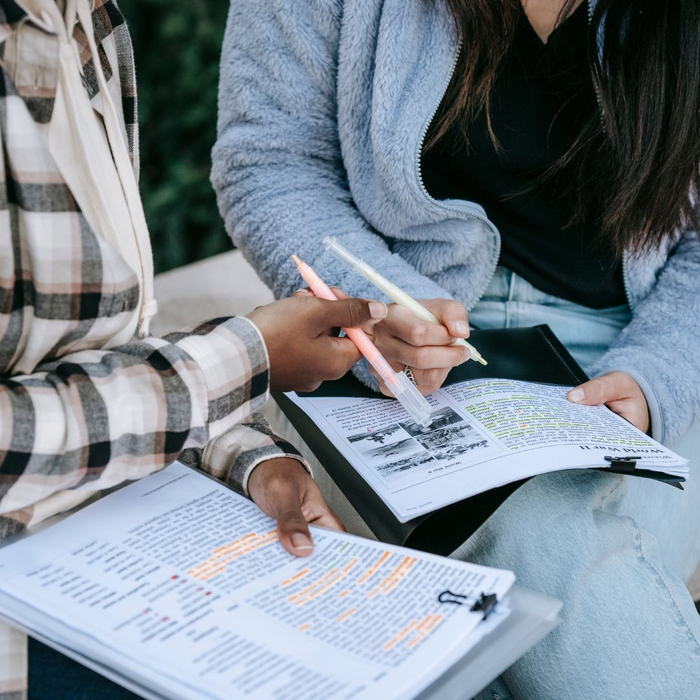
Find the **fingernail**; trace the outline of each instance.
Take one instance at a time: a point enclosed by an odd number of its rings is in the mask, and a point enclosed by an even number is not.
[[[384,303],[376,301],[372,301],[368,303],[371,316],[374,319],[378,319],[380,320],[386,317],[388,310],[387,306]]]
[[[313,544],[309,538],[305,534],[301,533],[295,533],[291,535],[291,542],[295,550],[309,550],[313,549]]]
[[[455,333],[462,335],[467,335],[468,337],[470,331],[468,323],[465,321],[456,321],[453,325],[453,329]]]
[[[464,358],[463,362],[464,362],[468,361],[471,357],[471,352],[469,348],[465,347],[463,347],[464,354]]]
[[[293,292],[293,296],[299,294],[308,295],[308,290],[304,289],[297,289],[297,290]]]
[[[578,387],[571,390],[568,395],[568,399],[573,402],[579,403],[585,399],[585,394],[584,390]]]

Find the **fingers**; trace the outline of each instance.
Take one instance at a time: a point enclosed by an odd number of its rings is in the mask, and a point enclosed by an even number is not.
[[[450,370],[466,361],[470,355],[469,350],[461,346],[415,347],[393,338],[383,340],[382,351],[392,359],[388,362],[395,372],[403,371],[406,366],[411,367],[419,389],[425,393],[431,393],[439,388]],[[330,349],[327,354],[326,373],[323,379],[331,380],[341,378],[361,357],[361,353],[349,338],[327,337]],[[369,369],[379,382],[382,393],[388,396],[392,395],[374,369]]]
[[[454,341],[448,329],[443,326],[418,319],[406,308],[392,304],[390,308],[389,313],[382,323],[382,330],[386,335],[398,338],[409,344],[417,347],[426,346],[448,345]]]
[[[461,346],[440,345],[436,346],[415,346],[394,337],[383,337],[381,343],[381,351],[388,357],[403,366],[408,366],[415,370],[423,370],[435,368],[442,369],[450,369],[463,363],[469,358],[470,354],[468,348]]]
[[[638,385],[630,376],[622,372],[612,372],[589,381],[571,390],[568,394],[568,398],[571,402],[586,405],[601,405],[624,399],[633,398],[640,392]]]
[[[350,296],[337,286],[331,286],[330,288],[338,299],[342,300],[351,298]]]
[[[346,337],[339,337],[332,335],[322,335],[314,340],[315,346],[314,359],[304,358],[309,364],[309,370],[306,374],[305,381],[297,381],[294,391],[311,392],[318,388],[323,381],[337,380],[344,376],[362,356],[360,352],[352,341]]]
[[[345,375],[350,369],[362,356],[360,352],[352,341],[346,337],[327,336],[328,350],[324,359],[325,363],[325,373],[324,380],[331,380],[338,379]]]
[[[310,521],[315,526],[322,527],[324,528],[341,532],[345,532],[346,528],[342,522],[331,510]]]
[[[457,301],[441,299],[421,301],[432,313],[433,313],[448,330],[452,337],[463,338],[469,337],[470,332],[467,311],[465,307]]]
[[[331,285],[330,288],[338,299],[346,299],[351,298],[348,294],[338,287]],[[294,292],[292,296],[315,296],[311,289],[307,287],[298,289]]]
[[[308,484],[303,501],[303,509],[307,522],[317,526],[338,531],[344,532],[345,528],[342,522],[329,507],[326,503],[317,484],[312,480],[308,478]]]
[[[422,394],[426,395],[437,391],[443,384],[449,373],[449,368],[445,369],[441,369],[413,370],[413,376],[417,387]],[[377,379],[380,392],[386,396],[393,397],[393,394],[373,368],[371,368],[371,374]],[[405,370],[405,365],[398,365],[394,363],[390,363],[395,371],[399,372]]]
[[[314,549],[308,523],[336,530],[345,531],[342,523],[327,505],[318,487],[300,462],[286,457],[282,457],[266,461],[257,466],[250,476],[248,486],[251,497],[262,510],[277,521],[279,540],[284,549],[294,556],[301,557],[310,555]]]
[[[307,299],[315,299],[314,305],[302,307],[313,316],[313,320],[320,333],[341,327],[352,328],[367,327],[379,322],[387,316],[388,308],[383,302],[349,297],[346,293],[336,287],[331,287],[332,291],[338,297],[338,301],[319,299],[307,288],[297,290],[293,293],[293,297],[300,300]]]
[[[573,402],[584,405],[599,405],[604,404],[630,422],[643,432],[648,433],[651,427],[651,418],[648,405],[643,392],[635,380],[629,375],[623,372],[616,371],[591,380],[571,390],[568,394],[568,399]]]
[[[296,556],[301,557],[310,555],[313,550],[313,541],[305,518],[302,511],[301,495],[297,484],[290,480],[274,489],[274,494],[270,494],[266,500],[269,505],[269,515],[277,520],[279,540],[282,545],[287,551]]]
[[[335,301],[329,301],[323,300],[316,317],[318,328],[322,331],[338,327],[351,328],[357,328],[379,322],[387,316],[388,308],[384,303],[377,301],[371,301],[363,299],[348,298]]]
[[[441,388],[449,373],[449,369],[429,369],[425,370],[414,370],[413,375],[417,387],[422,394],[426,395],[434,392]]]
[[[299,461],[283,457],[264,461],[254,469],[249,478],[248,487],[252,499],[262,510],[277,521],[279,541],[287,551],[296,556],[308,556],[313,550],[313,543],[306,519],[302,510],[303,500],[308,484],[314,482]]]
[[[272,517],[277,519],[279,539],[285,550],[298,557],[302,557],[310,555],[313,550],[313,541],[305,518],[301,509],[301,503],[297,497],[296,502],[290,504],[291,507],[287,510],[282,510]]]

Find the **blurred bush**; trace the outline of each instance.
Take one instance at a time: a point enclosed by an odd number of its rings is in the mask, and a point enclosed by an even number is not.
[[[119,6],[127,21],[134,44],[138,87],[141,158],[141,189],[152,238],[156,273],[230,249],[232,245],[224,229],[209,180],[210,168],[210,152],[216,133],[217,88],[220,51],[228,8],[228,0],[119,0]]]

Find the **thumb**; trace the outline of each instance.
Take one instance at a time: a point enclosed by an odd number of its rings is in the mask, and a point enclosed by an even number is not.
[[[271,514],[277,521],[279,539],[284,549],[295,556],[302,557],[310,555],[313,550],[313,541],[305,518],[301,508],[300,496],[297,490],[293,488],[287,496],[276,499],[276,506]]]
[[[363,299],[348,298],[335,301],[326,301],[319,318],[323,325],[324,330],[338,327],[355,328],[373,324],[385,318],[388,312],[388,308],[384,303],[377,301],[371,301]]]
[[[608,403],[624,397],[624,388],[619,386],[619,382],[616,377],[609,375],[603,375],[584,383],[573,389],[568,393],[567,397],[571,402],[586,405],[599,405]]]

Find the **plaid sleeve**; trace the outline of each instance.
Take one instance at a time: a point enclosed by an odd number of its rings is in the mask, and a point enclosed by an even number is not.
[[[266,403],[269,391],[267,353],[261,336],[253,324],[243,317],[213,320],[186,332],[139,341],[107,350],[85,350],[39,366],[34,374],[0,379],[0,513],[22,523],[31,520],[33,506],[57,492],[69,489],[94,491],[108,488],[124,481],[140,478],[172,462],[186,449],[201,446],[224,435]],[[250,436],[243,442],[259,450],[265,440],[274,442],[267,431],[257,442]],[[239,450],[235,461],[243,465],[249,459]]]
[[[299,461],[312,477],[311,467],[292,444],[274,434],[263,414],[253,414],[243,422],[207,444],[203,451],[199,450],[188,451],[181,459],[191,465],[196,466],[248,496],[248,481],[253,470],[264,461],[277,458],[289,458]]]

